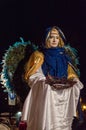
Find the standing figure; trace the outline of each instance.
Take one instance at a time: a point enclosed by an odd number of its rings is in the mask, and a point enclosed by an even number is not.
[[[26,122],[27,126],[27,130],[71,130],[72,126],[73,118],[76,117],[77,106],[80,94],[80,90],[83,88],[83,84],[81,83],[77,74],[72,64],[71,57],[69,57],[65,50],[65,37],[61,30],[57,27],[55,26],[50,28],[49,28],[46,35],[44,46],[41,50],[41,51],[36,50],[38,51],[33,52],[29,60],[26,64],[25,67],[25,71],[24,78],[27,83],[30,87],[31,88],[29,93],[25,101],[23,108],[22,116],[21,120]]]

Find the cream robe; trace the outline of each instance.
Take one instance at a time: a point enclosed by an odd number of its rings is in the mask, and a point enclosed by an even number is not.
[[[78,78],[74,78],[77,82],[73,87],[61,90],[52,89],[54,88],[48,84],[45,83],[45,79],[46,79],[42,72],[42,70],[40,67],[36,72],[36,73],[29,77],[28,83],[31,88],[31,89],[25,101],[23,109],[21,121],[22,120],[27,122],[27,130],[71,130],[72,120],[73,122],[73,117],[76,116],[76,110],[79,97],[80,93],[80,89],[84,88],[83,87],[82,83],[80,82]]]

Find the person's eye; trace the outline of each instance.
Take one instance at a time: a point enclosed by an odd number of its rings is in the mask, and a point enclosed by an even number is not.
[[[59,39],[58,35],[56,38],[57,39]]]
[[[52,36],[49,37],[50,39],[54,37]]]

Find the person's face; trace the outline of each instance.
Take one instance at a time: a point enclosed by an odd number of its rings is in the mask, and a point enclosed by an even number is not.
[[[48,44],[49,48],[53,47],[57,47],[59,43],[59,34],[57,30],[51,30],[50,35],[48,39]]]

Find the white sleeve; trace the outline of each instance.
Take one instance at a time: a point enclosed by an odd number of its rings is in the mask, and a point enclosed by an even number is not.
[[[29,86],[32,87],[33,85],[34,84],[38,82],[36,81],[43,82],[47,79],[46,78],[42,72],[41,68],[39,68],[36,73],[30,76],[28,82]]]
[[[78,78],[74,78],[73,81],[76,81],[76,84],[75,85],[79,87],[81,89],[83,89],[84,85],[82,83]]]

